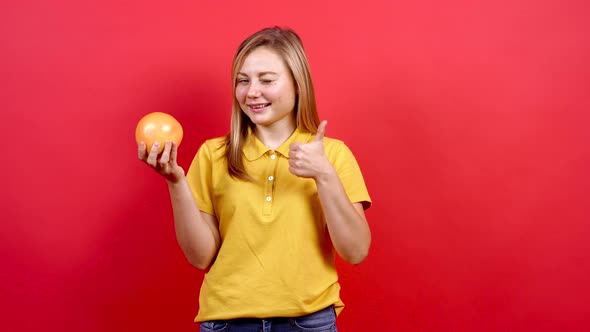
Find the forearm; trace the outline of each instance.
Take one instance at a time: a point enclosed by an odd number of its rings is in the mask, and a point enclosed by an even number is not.
[[[370,230],[361,207],[361,212],[358,211],[350,201],[346,192],[338,175],[334,169],[330,169],[329,171],[316,178],[317,189],[331,239],[336,250],[341,257],[348,262],[353,264],[357,264],[363,261],[368,254],[371,240]]]
[[[168,181],[168,185],[172,204],[175,229],[177,240],[187,259],[192,265],[200,269],[206,269],[217,254],[219,243],[217,230],[213,230],[211,225],[205,221],[194,199],[186,178],[183,178],[176,182],[172,182]]]

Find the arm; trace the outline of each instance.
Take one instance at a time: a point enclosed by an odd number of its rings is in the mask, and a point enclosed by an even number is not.
[[[173,211],[175,229],[177,240],[187,260],[194,266],[200,269],[206,269],[216,256],[220,245],[220,238],[216,217],[200,211],[194,199],[183,170],[176,162],[177,148],[176,143],[167,143],[161,157],[158,160],[158,143],[154,144],[148,156],[145,143],[139,143],[138,157],[154,169],[166,179],[168,185]]]
[[[351,202],[346,192],[342,182],[336,170],[326,156],[323,144],[323,140],[327,123],[326,120],[320,124],[316,138],[311,143],[294,143],[290,145],[289,160],[289,170],[297,176],[315,179],[320,201],[324,214],[329,234],[335,249],[342,258],[351,264],[357,264],[363,261],[368,254],[371,241],[370,229],[366,220],[362,204]]]
[[[344,260],[352,264],[357,264],[363,261],[368,254],[371,241],[371,233],[367,222],[365,216],[363,207],[361,203],[351,203],[345,191],[341,181],[336,172],[333,168],[315,178],[319,196],[330,236],[335,249]]]
[[[220,244],[220,238],[217,221],[215,217],[209,214],[200,212],[184,175],[179,181],[175,182],[168,181],[168,186],[172,204],[174,219],[175,231],[178,243],[188,261],[194,266],[199,269],[204,269],[208,267],[215,257],[218,251]]]

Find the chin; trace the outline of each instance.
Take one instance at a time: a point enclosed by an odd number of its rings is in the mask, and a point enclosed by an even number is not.
[[[272,121],[265,116],[263,115],[256,114],[252,115],[249,115],[249,117],[250,121],[256,125],[268,125],[272,123]]]

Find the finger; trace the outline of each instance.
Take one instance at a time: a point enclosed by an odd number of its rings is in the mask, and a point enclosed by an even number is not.
[[[174,142],[172,142],[172,147],[170,156],[170,160],[173,162],[176,162],[177,158],[178,145]]]
[[[288,162],[290,167],[298,169],[302,167],[302,163],[304,163],[300,160],[294,159],[289,159],[289,161]]]
[[[147,155],[146,146],[146,145],[142,140],[138,145],[138,158],[141,160],[145,160]]]
[[[301,142],[295,142],[290,144],[289,149],[291,151],[295,151],[299,149],[302,144]]]
[[[159,142],[155,142],[152,147],[147,159],[147,163],[152,166],[155,167],[156,165],[158,155],[158,151],[160,144]]]
[[[295,166],[291,165],[289,167],[289,172],[293,174],[293,175],[300,176],[299,170],[295,167]]]
[[[173,143],[169,142],[166,142],[165,145],[162,155],[159,161],[160,165],[164,165],[168,163],[170,159],[171,145]]]
[[[305,174],[305,172],[298,168],[293,166],[290,166],[289,168],[289,172],[294,175],[300,177],[304,177],[302,178],[308,177]]]
[[[293,150],[290,150],[289,153],[288,157],[291,159],[296,160],[300,159],[305,158],[306,154],[306,150],[305,146],[302,146],[297,149]]]
[[[323,121],[322,121],[318,127],[315,139],[313,140],[316,141],[322,141],[325,135],[326,125],[327,127],[327,121],[325,120]]]

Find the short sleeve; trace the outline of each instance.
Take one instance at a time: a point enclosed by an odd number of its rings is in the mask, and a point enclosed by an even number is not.
[[[194,198],[200,210],[211,215],[215,215],[212,199],[212,162],[211,153],[206,143],[204,143],[200,147],[191,164],[187,173],[186,177]]]
[[[349,198],[352,203],[362,203],[365,210],[371,206],[372,202],[370,197],[360,168],[351,150],[342,142],[338,141],[338,144],[335,146],[333,160],[333,164],[339,176],[345,190]]]

